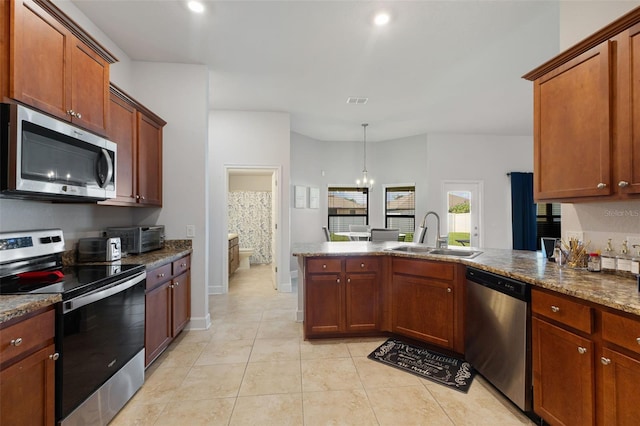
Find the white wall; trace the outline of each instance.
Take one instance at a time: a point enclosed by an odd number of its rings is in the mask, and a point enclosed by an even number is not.
[[[227,200],[226,194],[228,186],[227,168],[245,166],[278,169],[280,175],[279,192],[273,196],[279,197],[280,214],[281,220],[275,237],[280,246],[277,254],[278,278],[278,290],[283,291],[290,291],[291,287],[289,268],[290,244],[290,188],[289,184],[290,162],[290,118],[288,113],[231,111],[209,111],[209,152],[210,216],[210,227],[209,238],[212,243],[209,256],[209,293],[224,293],[228,285]]]
[[[370,198],[370,225],[375,226],[384,226],[384,203],[382,185],[393,184],[416,184],[416,224],[428,210],[444,211],[441,183],[446,180],[474,180],[484,182],[484,247],[511,248],[512,239],[511,228],[510,180],[505,173],[513,171],[531,172],[533,168],[533,144],[531,136],[453,135],[420,135],[396,140],[367,143],[368,173],[376,182]],[[327,225],[327,186],[334,184],[352,184],[361,174],[363,157],[362,142],[326,142],[291,133],[291,185],[315,186],[320,188],[320,209],[292,209],[291,222],[291,237],[293,242],[319,242],[325,240],[320,227]],[[292,270],[297,269],[297,261],[292,257],[289,264]],[[430,242],[436,235],[430,233],[428,237]]]
[[[166,239],[186,239],[186,225],[195,225],[191,271],[191,320],[189,327],[193,329],[208,328],[211,322],[208,309],[207,282],[209,264],[207,260],[209,248],[208,235],[208,171],[207,167],[208,135],[208,71],[205,66],[197,65],[141,62],[133,62],[132,67],[136,98],[168,123],[163,130],[163,209],[135,209],[134,216],[136,223],[165,224]]]
[[[612,238],[614,249],[619,250],[622,241],[629,236],[634,236],[640,243],[640,200],[623,202],[606,202],[566,204],[562,204],[562,231],[564,239],[568,232],[582,232],[585,241],[590,241],[592,249],[603,249],[606,245],[608,238]],[[640,1],[623,1],[577,2],[561,2],[560,15],[560,50],[565,50],[636,7],[640,6]]]

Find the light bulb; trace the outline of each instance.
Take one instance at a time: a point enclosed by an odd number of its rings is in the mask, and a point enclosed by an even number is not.
[[[374,21],[375,25],[379,26],[383,26],[389,23],[390,19],[390,15],[389,14],[385,12],[380,12],[382,13],[379,13],[375,16]]]

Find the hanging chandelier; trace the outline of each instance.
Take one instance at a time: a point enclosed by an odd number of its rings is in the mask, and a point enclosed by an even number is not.
[[[364,156],[363,163],[362,178],[356,180],[357,188],[366,188],[370,189],[373,187],[374,181],[368,177],[368,174],[366,166],[366,131],[368,124],[363,122],[362,126],[364,135],[363,140],[363,146]]]

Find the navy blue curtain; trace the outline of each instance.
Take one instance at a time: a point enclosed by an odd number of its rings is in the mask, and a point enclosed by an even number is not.
[[[537,234],[536,211],[533,195],[533,173],[510,172],[511,184],[512,208],[512,225],[513,249],[518,250],[526,250],[537,251]]]

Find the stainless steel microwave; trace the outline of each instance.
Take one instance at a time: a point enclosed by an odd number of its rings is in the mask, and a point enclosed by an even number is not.
[[[19,104],[0,104],[0,188],[3,196],[22,198],[77,201],[96,201],[116,197],[116,144],[92,133]]]

